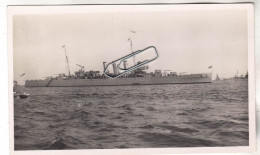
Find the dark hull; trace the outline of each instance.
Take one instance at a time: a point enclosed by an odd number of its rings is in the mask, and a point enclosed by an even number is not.
[[[128,78],[107,79],[70,79],[64,80],[60,79],[40,80],[27,80],[25,84],[26,87],[77,87],[98,86],[114,86],[135,85],[153,85],[174,84],[188,84],[207,83],[211,83],[211,76],[208,74],[195,74],[197,75],[183,76],[177,76],[157,77],[148,77]]]

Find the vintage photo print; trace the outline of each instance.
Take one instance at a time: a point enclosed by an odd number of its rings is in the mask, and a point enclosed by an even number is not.
[[[9,72],[10,135],[11,143],[11,154],[70,154],[101,153],[99,154],[172,153],[249,152],[255,149],[255,118],[254,59],[254,17],[252,4],[191,4],[187,5],[95,5],[49,6],[8,6]]]

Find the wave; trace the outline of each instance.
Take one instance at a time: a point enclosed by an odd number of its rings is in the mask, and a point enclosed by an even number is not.
[[[216,142],[209,140],[202,139],[190,137],[188,137],[176,134],[156,133],[147,133],[147,132],[138,136],[141,140],[147,142],[145,143],[149,143],[154,147],[176,147],[196,147],[201,146],[199,147],[206,146],[216,146],[217,144]]]

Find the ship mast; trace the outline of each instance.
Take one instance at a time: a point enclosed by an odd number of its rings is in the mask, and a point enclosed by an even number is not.
[[[132,41],[130,37],[128,40],[130,43],[132,54],[133,52],[132,45]],[[135,56],[133,56],[134,65],[136,65],[135,58]]]
[[[66,61],[68,69],[68,76],[70,76],[70,72],[69,61],[67,56],[65,44],[64,46],[63,44],[62,48],[64,48],[65,55],[66,59]]]

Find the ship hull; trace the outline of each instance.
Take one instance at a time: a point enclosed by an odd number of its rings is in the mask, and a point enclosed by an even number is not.
[[[174,84],[188,84],[207,83],[211,83],[211,76],[208,74],[195,74],[197,75],[187,76],[175,76],[155,77],[145,77],[127,78],[107,79],[69,79],[65,80],[61,79],[37,80],[28,80],[25,82],[25,86],[28,87],[78,87],[99,86],[114,86],[135,85],[153,85]]]

